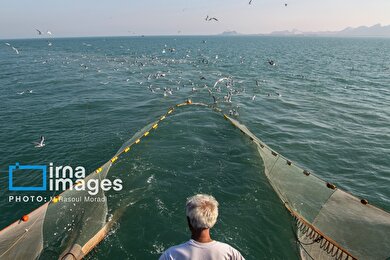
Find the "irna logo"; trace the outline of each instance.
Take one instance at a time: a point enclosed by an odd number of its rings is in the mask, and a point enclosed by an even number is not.
[[[98,194],[99,190],[107,191],[111,189],[119,192],[123,188],[121,179],[116,179],[112,181],[108,179],[92,178],[85,180],[86,174],[85,167],[79,166],[73,168],[70,166],[55,166],[51,162],[48,167],[45,165],[22,165],[16,162],[15,165],[9,165],[9,191],[63,191],[67,189],[74,190],[83,191],[87,190],[90,195],[94,195]],[[25,181],[15,183],[15,179],[26,178],[32,174],[38,174],[39,183],[37,186],[25,185]],[[36,176],[31,177],[35,180]]]
[[[46,165],[20,165],[19,163],[15,163],[15,165],[10,165],[9,168],[9,190],[12,191],[46,191],[47,189],[47,179],[46,177],[47,169]],[[42,176],[42,181],[40,186],[20,186],[14,185],[14,173],[17,171],[32,171],[37,171],[41,172]]]

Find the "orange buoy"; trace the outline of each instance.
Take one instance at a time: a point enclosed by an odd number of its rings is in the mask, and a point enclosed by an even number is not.
[[[29,216],[28,215],[24,215],[21,219],[23,222],[27,222],[29,220]]]

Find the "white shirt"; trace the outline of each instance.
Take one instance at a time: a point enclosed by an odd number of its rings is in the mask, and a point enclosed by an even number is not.
[[[225,243],[214,241],[206,243],[201,243],[190,239],[190,240],[182,244],[171,247],[164,252],[160,257],[159,260],[185,260],[189,259],[196,260],[245,260],[238,250]]]

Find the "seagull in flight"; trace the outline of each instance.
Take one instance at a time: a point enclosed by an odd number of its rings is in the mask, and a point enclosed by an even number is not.
[[[274,66],[277,64],[272,60],[268,59],[268,61],[266,61],[270,64],[268,65]]]
[[[217,84],[225,80],[229,80],[229,78],[225,77],[218,79],[215,83],[213,87],[214,89],[217,85]]]
[[[11,43],[6,42],[5,45],[9,46],[17,53],[15,54],[19,54],[19,52],[15,47],[10,44]]]
[[[47,33],[48,35],[52,35],[51,31],[48,30]]]
[[[250,6],[252,2],[252,0],[250,0],[249,3]]]
[[[209,17],[209,15],[207,15],[205,19],[207,21],[212,21],[210,20],[218,21],[218,19],[214,17]]]
[[[286,8],[288,4],[287,3],[283,4],[285,5]]]
[[[42,35],[42,32],[40,30],[36,29],[36,30],[38,33],[38,35]]]
[[[41,135],[40,140],[39,142],[35,142],[36,145],[34,146],[37,148],[41,148],[45,146],[45,142],[44,144],[45,139],[43,135],[42,137]]]
[[[12,48],[16,53],[17,54],[19,54],[19,52],[15,47],[11,46]]]

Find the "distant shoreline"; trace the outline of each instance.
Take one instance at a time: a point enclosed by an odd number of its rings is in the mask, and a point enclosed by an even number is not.
[[[61,39],[81,39],[104,38],[143,38],[166,37],[266,37],[295,38],[349,38],[349,39],[353,38],[378,39],[378,38],[383,39],[390,39],[390,36],[375,36],[341,35],[324,35],[306,34],[292,35],[270,34],[245,34],[229,35],[219,34],[199,35],[195,35],[174,34],[170,35],[120,35],[98,36],[68,36],[39,38],[33,37],[35,38],[0,38],[0,41],[26,40],[44,40],[42,41]]]
[[[274,32],[263,34],[265,33],[251,34],[254,35],[258,35],[281,36],[307,36],[330,37],[386,37],[390,37],[390,25],[384,26],[380,24],[376,24],[372,26],[360,26],[355,28],[351,27],[348,27],[342,30],[338,31],[302,31],[297,29],[278,31],[272,31]],[[220,35],[242,35],[234,30],[230,31],[225,31]]]

